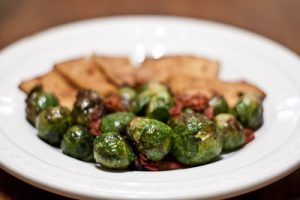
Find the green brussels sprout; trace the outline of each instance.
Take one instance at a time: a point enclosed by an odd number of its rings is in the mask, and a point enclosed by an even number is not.
[[[116,112],[102,117],[101,122],[101,130],[103,133],[106,132],[113,132],[122,133],[126,131],[127,126],[132,119],[136,117],[135,114],[128,112]]]
[[[53,94],[44,92],[42,86],[35,86],[28,95],[25,102],[26,102],[26,117],[29,122],[34,126],[35,126],[35,122],[38,115],[40,113],[44,110],[50,107],[53,107],[59,105],[58,100]]]
[[[72,124],[72,118],[71,114],[67,108],[60,106],[55,106],[57,107],[52,107],[48,108],[40,113],[37,118],[36,121],[36,125],[38,132],[38,136],[42,139],[48,143],[52,145],[57,146],[61,143],[61,140],[63,135],[71,124]]]
[[[170,116],[169,109],[171,106],[171,97],[169,96],[167,97],[155,96],[151,98],[151,99],[146,110],[146,116],[150,118],[158,120],[163,122],[167,122]],[[165,94],[167,94],[166,92]]]
[[[223,141],[223,150],[228,151],[233,150],[239,148],[245,144],[246,140],[243,127],[237,119],[232,115],[223,113],[223,114],[216,115],[215,120],[218,132],[222,135]]]
[[[189,165],[195,165],[204,164],[211,161],[215,158],[221,153],[222,147],[222,139],[216,130],[214,123],[206,118],[205,116],[198,113],[182,113],[171,118],[169,123],[173,131],[173,147],[172,152],[178,161],[184,164]]]
[[[82,90],[78,92],[76,101],[74,105],[72,113],[75,121],[78,124],[83,125],[88,127],[94,131],[98,131],[100,127],[100,119],[104,112],[104,106],[103,101],[99,94],[95,91],[91,90]]]
[[[137,158],[136,157],[131,147],[124,138],[117,133],[115,132],[108,132],[96,137],[94,141],[94,146],[93,151],[94,153],[94,157],[97,163],[101,164],[101,166],[112,169],[126,169],[131,163],[133,161]]]
[[[75,158],[85,161],[92,161],[93,159],[93,145],[94,137],[90,134],[88,129],[86,127],[79,125],[73,125],[75,126],[71,126],[63,136],[63,138],[61,144],[61,148],[64,154],[68,155]]]
[[[126,109],[130,109],[131,103],[135,97],[136,95],[136,93],[134,89],[130,87],[122,87],[121,89],[120,87],[119,94],[124,105]]]
[[[151,82],[141,86],[138,90],[137,97],[133,100],[131,110],[135,113],[145,115],[150,118],[156,119],[165,122],[169,119],[170,116],[169,111],[170,106],[171,108],[172,102],[172,98],[170,93],[167,88],[163,85],[159,83],[155,82]]]
[[[167,155],[171,148],[171,139],[172,129],[167,125],[157,120],[139,117],[134,119],[130,122],[128,127],[127,132],[130,137],[135,144],[138,150],[143,154],[150,160],[154,161],[158,161],[164,158],[165,155]]]
[[[236,105],[234,109],[234,113],[236,114],[238,120],[241,122],[244,127],[249,128],[256,130],[257,129],[262,125],[263,121],[263,111],[262,102],[259,96],[254,93],[247,93],[249,94],[244,94]]]
[[[210,105],[213,109],[213,112],[214,116],[215,116],[221,113],[228,113],[229,109],[229,107],[224,97],[222,96],[214,96],[209,102],[209,107]]]

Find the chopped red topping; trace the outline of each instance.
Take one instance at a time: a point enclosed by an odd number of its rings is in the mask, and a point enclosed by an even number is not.
[[[181,104],[177,104],[179,105],[176,105],[171,108],[170,109],[169,111],[172,116],[175,116],[180,114],[181,113],[183,108]]]
[[[207,96],[201,94],[189,95],[181,93],[176,93],[175,96],[176,106],[181,106],[181,108],[190,108],[195,111],[204,111],[208,106],[208,102],[209,100]]]
[[[246,135],[246,140],[245,144],[247,144],[251,142],[251,141],[255,139],[254,131],[251,129],[244,129],[245,137]]]
[[[155,162],[155,161],[148,160],[143,154],[139,154],[139,156],[138,161],[141,166],[148,170],[153,171],[171,170],[184,168],[184,165],[180,163],[177,161],[168,161],[164,160],[158,161]]]
[[[110,112],[125,111],[125,106],[123,104],[120,96],[114,93],[111,94],[105,99],[104,104],[105,110],[110,113]]]
[[[92,108],[89,110],[90,114],[90,130],[91,134],[96,136],[100,134],[99,127],[100,129],[101,121],[101,117],[103,113],[103,107],[99,107],[97,106],[93,108]]]
[[[91,134],[96,136],[100,135],[100,129],[99,131],[100,124],[100,120],[96,120],[98,121],[92,121],[90,125],[91,125],[90,132]]]
[[[214,115],[214,111],[213,107],[207,107],[204,111],[204,115],[209,119],[213,119]]]

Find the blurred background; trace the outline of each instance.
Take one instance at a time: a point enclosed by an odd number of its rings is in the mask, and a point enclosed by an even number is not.
[[[177,15],[212,20],[226,23],[244,28],[266,36],[283,44],[299,54],[300,50],[300,0],[0,0],[0,49],[18,39],[49,27],[82,19],[115,15],[150,14]]]
[[[257,33],[265,36],[282,44],[298,54],[300,54],[300,0],[0,0],[0,50],[17,40],[50,27],[82,19],[119,15],[134,15],[138,14],[165,15],[172,15],[198,18],[216,21],[240,27]],[[259,190],[237,197],[232,199],[288,199],[295,200],[300,199],[300,169],[285,178]],[[23,182],[0,170],[0,200],[17,199],[68,199],[63,197],[41,190]]]

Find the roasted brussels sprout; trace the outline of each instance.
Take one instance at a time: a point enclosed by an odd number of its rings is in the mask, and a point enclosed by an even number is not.
[[[104,112],[104,106],[103,101],[99,94],[95,91],[91,90],[82,90],[78,92],[76,101],[73,108],[73,116],[75,120],[76,123],[82,125],[86,126],[90,128],[92,132],[97,132],[99,129],[100,123],[100,119]]]
[[[254,93],[247,93],[249,94],[244,94],[236,105],[234,109],[234,113],[236,114],[237,118],[242,124],[244,127],[253,129],[254,130],[258,129],[262,124],[263,122],[263,112],[262,101],[259,96]]]
[[[130,145],[124,140],[122,136],[115,132],[107,132],[107,133],[100,134],[102,135],[96,137],[94,141],[94,147],[93,149],[94,153],[94,157],[97,163],[102,164],[100,165],[107,168],[116,169],[126,169],[136,158],[132,149]]]
[[[56,107],[52,107],[48,108],[40,113],[37,118],[36,121],[36,125],[38,132],[38,136],[42,139],[48,143],[52,145],[57,146],[61,143],[61,140],[63,135],[71,124],[72,124],[72,118],[71,114],[66,107],[56,106]]]
[[[138,93],[135,99],[133,100],[132,105],[132,111],[135,113],[145,115],[150,118],[151,118],[166,122],[169,118],[170,117],[169,110],[172,104],[172,100],[171,95],[167,88],[163,85],[159,83],[155,82],[151,82],[142,86],[138,89]]]
[[[26,99],[26,117],[29,122],[33,125],[35,126],[35,122],[38,115],[40,113],[44,110],[49,107],[53,107],[59,105],[58,100],[54,95],[50,93],[44,92],[42,86],[35,86],[28,95]]]
[[[215,116],[221,113],[228,113],[229,109],[229,107],[224,97],[222,96],[214,96],[209,102],[209,107],[210,105],[213,109],[213,112],[214,116]]]
[[[156,97],[152,97],[148,105],[146,112],[146,116],[153,119],[156,119],[163,122],[167,122],[170,116],[169,109],[171,106],[171,102],[170,97],[154,96]]]
[[[222,147],[222,140],[221,136],[217,132],[214,123],[206,118],[206,117],[198,113],[181,113],[180,115],[176,115],[171,119],[169,124],[173,130],[173,145],[172,152],[176,159],[182,163],[186,165],[197,165],[206,163],[211,161],[221,153]]]
[[[130,109],[131,103],[134,98],[135,98],[136,94],[135,90],[133,88],[129,87],[122,87],[121,89],[120,87],[119,94],[122,100],[123,105],[124,105],[127,110]]]
[[[102,117],[101,122],[101,131],[104,132],[111,132],[124,133],[126,130],[127,126],[132,119],[136,117],[135,114],[128,112],[116,112]]]
[[[128,127],[127,132],[130,137],[134,142],[138,150],[143,154],[150,160],[154,161],[158,161],[162,159],[170,151],[171,145],[171,137],[172,129],[167,125],[157,120],[139,117],[134,119],[130,122]]]
[[[63,138],[61,144],[61,148],[64,154],[68,155],[75,158],[86,161],[92,161],[93,159],[93,145],[94,137],[90,134],[88,129],[86,127],[79,125],[73,125],[75,126],[71,126],[63,136]]]
[[[218,132],[222,135],[223,141],[223,150],[228,151],[236,149],[244,145],[246,140],[243,127],[236,118],[232,115],[223,113],[224,114],[220,114],[215,117],[215,120],[217,127]]]

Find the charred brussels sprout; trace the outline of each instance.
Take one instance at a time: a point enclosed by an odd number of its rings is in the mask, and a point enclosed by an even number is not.
[[[130,145],[119,134],[114,132],[109,132],[102,134],[95,139],[94,142],[94,147],[93,149],[94,153],[94,157],[97,163],[101,164],[104,167],[114,169],[126,169],[131,163],[136,158]]]
[[[131,105],[131,103],[135,97],[136,95],[136,93],[134,89],[130,87],[122,87],[121,89],[120,87],[119,94],[122,100],[123,104],[126,108],[127,109],[129,109]]]
[[[122,133],[126,131],[127,126],[132,119],[136,117],[133,113],[127,112],[118,112],[114,113],[104,116],[101,121],[101,131],[104,132],[115,132]]]
[[[29,94],[26,99],[26,117],[29,122],[33,125],[35,126],[36,119],[39,113],[40,113],[47,108],[56,106],[58,105],[58,101],[56,97],[53,94],[44,92],[42,88],[42,86],[38,86],[34,88],[33,88]]]
[[[245,136],[243,127],[233,115],[229,114],[220,114],[215,117],[215,119],[218,131],[222,136],[223,140],[223,150],[228,151],[236,149],[244,145],[245,143],[246,138]]]
[[[89,127],[92,131],[98,131],[100,127],[100,119],[103,114],[104,110],[103,100],[97,92],[92,90],[82,90],[78,92],[76,101],[73,108],[73,116],[74,118],[76,123]]]
[[[153,161],[158,161],[162,159],[170,150],[171,146],[171,135],[172,131],[169,126],[157,120],[139,117],[132,120],[127,128],[127,132],[130,137],[134,142],[138,150],[143,154],[149,159]]]
[[[45,141],[50,144],[56,146],[58,146],[61,142],[62,137],[65,132],[72,123],[72,117],[70,113],[67,108],[59,106],[55,107],[52,107],[48,108],[40,113],[37,118],[36,121],[36,125],[38,132],[38,136]]]
[[[188,165],[196,165],[203,164],[209,162],[220,154],[222,149],[222,140],[221,136],[217,132],[214,123],[201,114],[195,113],[182,113],[174,117],[170,121],[170,125],[173,129],[173,147],[172,152],[176,159],[182,163]]]
[[[75,125],[75,126],[70,127],[64,135],[63,138],[61,145],[61,148],[64,154],[68,155],[75,158],[86,161],[92,161],[93,159],[93,143],[94,137],[90,134],[88,129],[85,127],[79,125]]]
[[[169,118],[170,116],[168,111],[171,106],[172,102],[171,94],[165,86],[159,83],[155,82],[151,82],[142,86],[138,89],[138,93],[135,99],[133,100],[132,105],[132,110],[134,113],[146,115],[147,117],[155,119],[166,122]]]
[[[213,112],[214,116],[215,116],[221,113],[228,113],[229,109],[229,107],[224,97],[222,96],[216,96],[212,98],[209,102],[209,107],[210,105],[213,109]]]
[[[250,94],[244,94],[236,105],[234,111],[237,117],[237,119],[241,122],[244,127],[249,128],[256,130],[257,129],[262,125],[263,121],[263,111],[262,102],[259,96],[253,93],[248,93]]]

